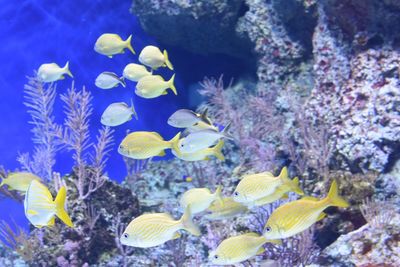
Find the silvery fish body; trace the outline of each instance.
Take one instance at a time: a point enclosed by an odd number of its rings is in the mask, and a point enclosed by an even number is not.
[[[116,126],[121,125],[128,121],[132,119],[132,115],[133,117],[134,115],[137,120],[137,115],[135,111],[134,106],[130,107],[125,103],[123,102],[119,102],[117,103],[113,103],[109,105],[103,113],[101,119],[101,123],[106,126]]]
[[[102,89],[110,89],[115,87],[119,85],[120,83],[124,88],[126,85],[124,81],[123,78],[119,78],[115,73],[111,72],[103,72],[96,78],[95,83],[96,86]]]
[[[186,109],[179,109],[171,115],[168,119],[167,123],[171,126],[178,128],[186,128],[190,127],[194,125],[201,120],[201,114],[198,114],[190,110]]]
[[[223,133],[209,129],[205,130],[203,130],[195,132],[190,133],[189,135],[179,141],[179,149],[184,153],[193,153],[200,150],[205,149],[212,146],[216,144],[217,141],[225,136]]]

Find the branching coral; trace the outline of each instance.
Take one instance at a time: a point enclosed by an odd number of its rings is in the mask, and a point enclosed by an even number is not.
[[[33,124],[32,132],[33,136],[32,139],[35,144],[35,150],[31,160],[28,153],[22,154],[18,159],[24,169],[37,174],[42,177],[50,181],[52,178],[53,167],[55,163],[56,152],[60,149],[60,144],[58,136],[61,134],[61,126],[55,123],[53,112],[53,108],[56,95],[56,86],[53,84],[47,85],[42,82],[36,77],[28,77],[28,82],[25,86],[25,100],[24,104],[28,108],[28,112],[31,116],[30,124]]]

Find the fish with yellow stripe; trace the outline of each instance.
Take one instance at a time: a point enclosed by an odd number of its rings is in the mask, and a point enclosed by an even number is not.
[[[3,178],[0,187],[4,185],[8,185],[8,190],[14,190],[19,191],[23,194],[25,194],[29,187],[30,183],[34,180],[41,181],[41,178],[32,173],[28,172],[17,172],[9,174],[6,178]]]
[[[171,152],[178,158],[185,161],[193,161],[210,160],[210,156],[213,156],[222,161],[226,160],[222,152],[223,151],[221,151],[224,145],[224,140],[221,139],[215,146],[199,150],[199,151],[188,153],[182,152],[180,148],[179,147],[179,142],[174,142],[172,148]]]
[[[267,204],[272,203],[280,199],[287,199],[288,197],[288,193],[292,190],[291,187],[286,184],[283,184],[276,189],[275,192],[269,195],[254,201],[254,205],[257,206],[262,206]],[[295,193],[299,194],[300,195],[304,195],[304,193],[299,186]],[[299,185],[299,181],[298,177],[296,177],[292,180],[297,186]]]
[[[190,211],[190,207],[188,207],[183,215],[179,220],[175,220],[169,213],[156,213],[144,214],[132,220],[129,224],[120,238],[120,242],[124,245],[145,248],[157,246],[173,239],[180,238],[181,234],[177,231],[182,230],[189,231],[192,235],[198,236],[201,234],[199,228],[192,222],[192,215]]]
[[[30,184],[26,193],[24,201],[24,206],[25,214],[28,220],[36,227],[40,228],[44,226],[51,226],[55,224],[55,215],[68,226],[73,228],[73,224],[69,216],[65,210],[66,190],[64,186],[60,188],[56,197],[54,201],[48,188],[37,180],[33,180]]]
[[[222,186],[218,186],[215,192],[213,193],[207,188],[194,188],[190,189],[183,194],[180,200],[180,204],[183,209],[190,207],[192,214],[200,213],[207,209],[213,202],[217,200],[222,201]]]
[[[268,242],[280,244],[280,241],[272,240],[268,240],[264,237],[256,233],[251,232],[237,236],[231,237],[222,241],[216,249],[210,253],[209,260],[214,264],[221,265],[225,265],[239,263],[249,259],[259,254],[262,254],[264,251],[263,245]]]
[[[119,153],[124,156],[135,159],[145,159],[150,158],[156,156],[165,156],[165,149],[172,148],[173,144],[179,141],[180,134],[179,132],[175,137],[168,141],[165,141],[161,135],[156,132],[151,132],[139,131],[137,132],[133,132],[127,135],[122,141],[118,149]]]
[[[243,176],[243,177],[237,186],[233,194],[234,200],[241,203],[247,203],[251,204],[255,201],[262,198],[272,194],[277,190],[277,188],[283,185],[287,185],[290,189],[296,192],[302,193],[302,191],[295,182],[289,179],[288,174],[287,168],[283,167],[279,176],[275,177],[269,172],[257,173]]]
[[[235,201],[230,197],[227,197],[222,199],[222,201],[214,201],[211,205],[207,210],[212,213],[206,215],[205,217],[210,220],[218,220],[227,219],[243,213],[247,212],[248,210],[247,206]]]
[[[312,197],[306,197],[283,205],[273,211],[266,224],[263,235],[268,239],[276,239],[287,238],[297,234],[305,230],[327,215],[322,211],[331,206],[342,207],[344,208],[349,206],[348,202],[338,195],[338,186],[336,180],[334,180],[331,185],[329,192],[326,198],[320,200]]]

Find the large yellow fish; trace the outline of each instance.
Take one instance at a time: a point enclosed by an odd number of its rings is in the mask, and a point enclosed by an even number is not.
[[[10,174],[5,178],[1,181],[0,187],[4,185],[7,185],[9,190],[16,190],[21,192],[25,194],[30,184],[33,180],[41,181],[41,178],[29,172],[16,172]]]
[[[253,202],[255,206],[260,206],[275,202],[276,201],[282,198],[288,198],[288,197],[287,193],[291,191],[292,190],[287,184],[283,184],[276,189],[275,192],[267,196],[257,200]],[[297,185],[299,185],[299,181],[298,177],[295,177],[292,181]],[[296,190],[296,193],[300,195],[304,195],[304,193],[299,187],[299,190]]]
[[[162,76],[158,75],[153,75],[145,76],[138,81],[135,92],[138,96],[145,98],[155,98],[161,95],[166,95],[167,93],[167,89],[171,89],[176,96],[177,92],[174,83],[175,74],[174,74],[169,81],[165,81]]]
[[[248,208],[244,205],[238,202],[234,201],[231,197],[226,197],[228,198],[223,198],[222,201],[214,201],[207,210],[211,212],[211,213],[205,216],[207,219],[214,220],[218,220],[230,218],[248,211]]]
[[[142,215],[132,220],[129,224],[120,238],[122,244],[130,246],[146,248],[160,245],[172,239],[180,238],[179,230],[185,230],[196,236],[201,234],[199,229],[193,222],[191,218],[190,208],[188,208],[183,215],[180,220],[175,220],[167,213],[155,213]]]
[[[54,225],[55,221],[55,216],[59,217],[68,227],[73,227],[73,224],[69,216],[65,210],[66,189],[63,185],[60,189],[54,201],[50,192],[47,187],[36,180],[32,180],[29,186],[25,196],[24,205],[25,214],[28,219],[34,226],[39,228],[45,226],[50,226]]]
[[[162,54],[161,50],[158,47],[149,45],[149,46],[144,47],[140,54],[139,55],[139,60],[142,64],[147,66],[150,67],[155,70],[159,68],[160,67],[167,67],[171,70],[173,70],[173,67],[170,61],[169,62],[168,54],[166,50],[164,50]]]
[[[165,154],[164,150],[172,147],[175,142],[178,142],[180,136],[180,132],[173,138],[169,141],[165,141],[158,133],[154,132],[150,132],[138,131],[129,134],[124,138],[119,147],[118,150],[119,153],[124,156],[135,159],[145,159],[156,156],[164,156]]]
[[[45,82],[55,82],[55,81],[64,79],[64,75],[69,75],[70,77],[74,77],[73,76],[69,69],[69,62],[67,62],[64,67],[61,68],[58,64],[54,63],[46,63],[41,65],[38,70],[37,77],[38,77],[40,81]]]
[[[209,260],[214,264],[221,265],[225,265],[238,263],[249,259],[254,256],[258,254],[262,254],[264,251],[263,245],[268,242],[277,243],[281,242],[273,240],[268,240],[264,237],[256,233],[247,233],[237,236],[228,238],[221,242],[221,243],[215,250],[210,253]]]
[[[263,235],[268,239],[278,239],[290,237],[299,233],[305,230],[319,220],[325,217],[323,210],[330,206],[344,207],[348,207],[349,205],[343,198],[338,195],[338,188],[337,183],[334,179],[332,183],[327,197],[321,200],[315,200],[315,198],[308,197],[282,205],[273,212],[269,218],[266,224]]]
[[[242,179],[237,186],[233,194],[234,200],[241,203],[250,203],[274,193],[277,188],[282,185],[285,184],[291,188],[291,190],[298,192],[302,192],[296,183],[289,179],[288,174],[287,168],[285,166],[279,175],[280,176],[275,177],[268,172],[246,175]]]
[[[130,50],[134,55],[136,53],[131,45],[131,41],[132,35],[131,35],[126,39],[128,40],[123,41],[120,36],[116,34],[106,33],[107,34],[102,34],[96,41],[94,48],[94,50],[100,54],[108,56],[111,59],[113,55],[118,54],[124,53],[124,49],[126,48]]]
[[[215,192],[212,194],[208,188],[196,188],[190,189],[183,194],[180,200],[180,204],[183,209],[190,207],[192,214],[200,213],[207,209],[213,202],[217,200],[222,201],[221,191],[223,187],[218,186]]]
[[[203,149],[192,153],[185,153],[180,150],[179,146],[179,142],[174,143],[173,147],[172,148],[172,154],[173,154],[178,158],[185,161],[192,161],[209,160],[210,156],[214,156],[220,160],[223,161],[225,160],[224,156],[221,151],[224,145],[224,141],[221,139],[215,146],[208,148]]]

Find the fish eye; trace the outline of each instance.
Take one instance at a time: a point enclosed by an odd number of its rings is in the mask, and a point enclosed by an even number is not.
[[[272,231],[271,227],[267,226],[265,229],[265,233],[266,231],[267,233]]]
[[[239,196],[239,194],[236,190],[234,193],[235,196]]]
[[[218,255],[214,255],[214,259],[218,259],[220,257]]]
[[[129,237],[128,233],[124,233],[123,236],[123,238],[127,239]]]

